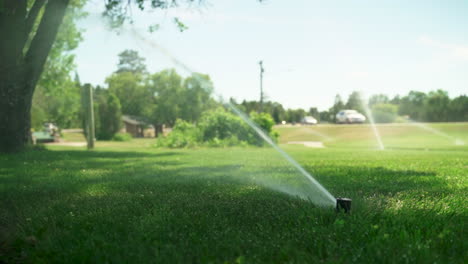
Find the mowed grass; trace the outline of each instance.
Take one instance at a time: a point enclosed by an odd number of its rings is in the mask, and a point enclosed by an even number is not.
[[[170,150],[152,148],[149,138],[120,143],[102,142],[95,151],[66,147],[54,147],[46,151],[33,151],[11,155],[0,155],[0,227],[1,241],[0,262],[53,263],[346,263],[466,263],[468,259],[467,233],[468,213],[468,152],[466,147],[447,144],[444,137],[430,138],[434,148],[407,145],[383,151],[366,148],[373,140],[354,148],[344,142],[321,149],[306,148],[298,145],[281,145],[334,195],[353,198],[353,210],[350,215],[338,214],[331,208],[320,208],[308,201],[287,193],[302,195],[303,191],[293,180],[301,181],[301,176],[284,163],[271,148],[243,148]],[[351,132],[364,126],[339,126]]]
[[[384,146],[388,149],[415,149],[420,150],[441,149],[445,149],[449,150],[455,148],[461,150],[468,150],[468,123],[405,123],[403,124],[376,124],[377,130],[381,137]],[[369,124],[358,125],[354,124],[350,125],[337,125],[322,124],[315,126],[302,126],[298,125],[294,126],[276,126],[275,129],[281,134],[280,142],[285,143],[293,141],[322,141],[326,147],[333,148],[377,148],[378,146],[375,136]]]

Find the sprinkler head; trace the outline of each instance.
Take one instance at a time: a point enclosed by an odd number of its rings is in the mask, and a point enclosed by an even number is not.
[[[344,210],[345,213],[350,213],[351,208],[351,204],[352,200],[349,198],[336,198],[336,211],[339,212],[342,210]]]

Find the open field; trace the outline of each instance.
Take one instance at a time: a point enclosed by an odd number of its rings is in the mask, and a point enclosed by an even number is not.
[[[381,131],[389,150],[384,151],[374,150],[374,142],[367,126],[278,127],[281,142],[296,141],[323,141],[326,148],[316,149],[295,145],[281,145],[310,172],[336,197],[351,197],[354,201],[352,215],[336,214],[332,208],[319,208],[297,196],[308,198],[301,184],[302,179],[269,148],[188,149],[184,150],[156,149],[151,147],[155,139],[135,139],[130,142],[98,142],[96,151],[87,151],[83,148],[54,146],[45,151],[33,151],[11,155],[0,155],[0,242],[0,262],[61,263],[129,263],[317,263],[466,263],[468,259],[467,231],[468,215],[468,146],[457,146],[445,138],[404,126]],[[467,141],[468,124],[436,124],[437,128],[452,136]],[[308,132],[315,129],[331,139],[320,140],[317,133]]]
[[[404,123],[402,124],[377,124],[378,131],[386,148],[391,149],[418,149],[422,150],[439,149],[460,149],[468,150],[468,123]],[[275,129],[281,134],[280,143],[285,143],[293,141],[323,141],[326,147],[339,148],[377,148],[377,142],[369,124],[359,125],[331,125],[325,124],[316,126],[276,126]],[[463,142],[456,142],[457,139]]]

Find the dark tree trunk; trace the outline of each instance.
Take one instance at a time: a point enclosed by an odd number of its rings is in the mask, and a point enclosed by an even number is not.
[[[14,79],[5,78],[4,74],[0,75],[0,83],[0,150],[6,152],[12,152],[20,150],[30,141],[30,119],[31,101],[30,96],[18,94],[18,90],[22,90],[27,88],[31,91],[31,87],[25,87],[29,83],[19,83]]]
[[[33,93],[42,71],[48,55],[50,51],[70,0],[48,0],[36,0],[28,13],[26,7],[27,0],[5,0],[0,2],[0,35],[2,39],[0,45],[0,152],[12,152],[21,150],[30,141],[31,109]],[[41,8],[45,8],[44,13],[35,34],[31,36],[34,23],[37,23],[36,18]]]
[[[161,124],[154,124],[155,137],[163,136],[163,125]]]

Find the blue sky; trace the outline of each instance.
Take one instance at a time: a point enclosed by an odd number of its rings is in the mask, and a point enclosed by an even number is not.
[[[80,22],[80,26],[85,29],[84,40],[76,51],[78,72],[82,81],[102,85],[106,77],[116,69],[117,54],[125,49],[135,49],[145,58],[150,71],[154,72],[171,67],[178,69],[181,74],[187,74],[157,49],[146,43],[156,43],[169,51],[181,61],[196,71],[209,74],[214,82],[216,92],[224,96],[250,100],[259,98],[259,60],[263,60],[265,68],[264,83],[265,92],[270,100],[278,101],[287,107],[317,107],[322,110],[328,109],[333,103],[335,95],[339,94],[346,98],[354,90],[360,90],[368,94],[384,93],[390,95],[405,94],[412,90],[428,91],[438,89],[446,89],[451,97],[468,93],[468,1],[394,0],[390,1],[314,0],[268,0],[264,3],[258,3],[254,0],[210,0],[200,7],[172,9],[167,11],[140,12],[134,8],[135,22],[133,28],[127,27],[119,34],[109,31],[100,17],[104,0],[90,0],[85,9],[91,14]],[[177,17],[189,27],[188,31],[179,32],[172,22],[173,17]],[[159,31],[149,34],[146,27],[156,23],[162,25]],[[134,30],[149,41],[140,41],[130,30]]]

